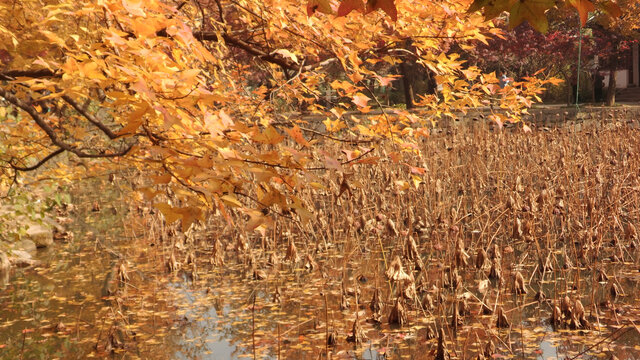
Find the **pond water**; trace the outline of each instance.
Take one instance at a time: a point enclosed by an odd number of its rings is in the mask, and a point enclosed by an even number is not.
[[[315,279],[300,268],[293,277],[290,271],[272,272],[274,278],[260,281],[252,280],[245,266],[233,265],[225,271],[211,274],[199,279],[198,287],[207,290],[193,290],[187,283],[175,284],[181,303],[191,310],[183,312],[189,320],[182,334],[174,333],[175,340],[183,349],[176,353],[176,357],[185,359],[198,358],[204,359],[253,358],[254,346],[259,359],[296,358],[316,358],[324,352],[325,326],[325,313],[317,311],[324,296],[317,296],[327,289],[339,287],[329,281]],[[500,300],[507,312],[512,325],[511,332],[499,330],[500,337],[511,339],[511,350],[496,344],[499,350],[495,358],[586,359],[610,358],[613,353],[620,359],[640,359],[640,330],[625,326],[639,317],[637,289],[640,272],[618,270],[619,281],[627,293],[615,303],[616,314],[612,318],[613,310],[599,309],[600,323],[599,330],[585,330],[555,329],[551,323],[549,302],[536,302],[534,288],[530,286],[527,296],[502,296]],[[398,358],[433,359],[437,340],[426,338],[426,327],[436,318],[429,316],[419,321],[421,314],[409,312],[409,325],[402,328],[382,324],[366,331],[367,340],[359,348],[345,341],[344,337],[339,338],[337,346],[331,348],[335,358],[356,359],[394,359]],[[340,322],[340,327],[350,329],[354,319],[353,310],[339,311],[340,292],[328,291],[330,329]],[[484,334],[488,327],[495,327],[495,316],[468,316],[465,324]],[[458,336],[457,341],[468,345],[469,353],[464,354],[458,345],[457,358],[468,358],[476,353],[477,346],[485,346],[474,339]],[[371,286],[370,282],[360,284],[366,302],[359,314],[362,324],[367,322]],[[591,272],[584,271],[580,292],[584,300],[592,295]],[[607,298],[609,289],[604,281],[594,285],[597,300]],[[543,291],[552,298],[555,291],[553,281],[543,283]],[[276,287],[281,295],[282,303],[273,300]],[[328,278],[339,279],[338,274],[328,270]],[[585,302],[586,313],[591,314],[594,308]],[[634,264],[620,264],[620,268],[631,268]],[[469,289],[478,298],[484,297],[477,291]],[[471,312],[477,314],[479,308],[473,305]],[[496,303],[487,296],[484,300],[491,304]],[[282,281],[288,284],[286,289],[280,288]],[[564,278],[558,278],[558,283],[564,282]],[[611,265],[607,271],[615,271]]]
[[[360,258],[351,265],[346,286],[361,289],[361,300],[350,294],[348,310],[340,310],[344,264],[340,254],[354,251],[353,244],[333,244],[328,257],[316,259],[321,266],[310,272],[301,262],[294,266],[281,264],[268,271],[266,279],[256,280],[245,259],[228,256],[224,267],[210,267],[208,255],[198,258],[199,270],[195,281],[186,270],[170,275],[162,268],[163,258],[154,243],[145,242],[145,223],[136,224],[126,203],[118,200],[122,194],[111,188],[111,200],[102,202],[100,211],[91,211],[94,202],[104,198],[106,183],[99,183],[100,192],[79,192],[74,198],[77,208],[71,228],[75,236],[69,241],[56,243],[52,248],[38,251],[37,257],[43,264],[32,269],[13,269],[9,281],[0,291],[0,359],[81,359],[94,357],[172,359],[231,359],[254,358],[267,359],[291,359],[324,358],[327,321],[330,329],[341,329],[336,346],[330,348],[334,358],[351,359],[415,358],[430,359],[434,357],[437,341],[427,337],[427,328],[449,315],[422,314],[416,309],[409,311],[408,325],[403,328],[381,324],[367,325],[363,345],[356,347],[345,339],[356,317],[364,325],[372,315],[367,306],[376,287],[392,286],[383,279],[366,279],[357,275],[379,272],[381,253],[363,246]],[[639,270],[635,263],[612,263],[605,266],[606,273],[615,273],[626,294],[614,303],[615,310],[599,310],[600,330],[584,331],[554,330],[550,322],[550,305],[532,300],[539,286],[532,282],[525,297],[489,291],[486,296],[474,288],[460,290],[491,305],[500,300],[512,324],[511,331],[499,330],[496,340],[499,351],[494,357],[555,359],[596,358],[640,359],[640,331],[631,326],[640,316],[638,292]],[[479,315],[479,302],[472,299],[470,314],[465,317],[464,324],[472,328],[458,336],[455,347],[448,336],[447,347],[459,358],[468,358],[485,344],[484,336],[495,317]],[[594,272],[581,269],[579,291],[587,313],[592,314],[591,296],[598,302],[608,297],[608,283],[593,282]],[[549,299],[565,291],[557,286],[573,287],[576,274],[574,270],[556,274],[557,281],[543,282],[543,290]],[[113,294],[105,294],[105,285],[121,263],[127,264],[131,284],[122,286]],[[514,244],[515,251],[504,259],[506,264],[521,264],[528,244]],[[447,267],[429,263],[427,275],[441,278]],[[473,271],[465,275],[466,284],[478,284]],[[450,324],[444,324],[447,333],[451,334]],[[445,308],[450,309],[452,299],[448,299]],[[392,304],[390,299],[384,299],[389,308]],[[506,338],[510,346],[500,345]]]
[[[12,269],[8,281],[0,289],[0,359],[80,359],[103,356],[112,352],[116,358],[152,355],[161,350],[157,344],[164,343],[164,325],[157,332],[147,330],[157,324],[171,324],[162,295],[155,299],[149,296],[149,287],[157,286],[154,281],[141,281],[153,277],[144,256],[145,249],[134,241],[136,226],[127,222],[129,209],[117,187],[105,181],[86,182],[73,189],[71,195],[75,210],[63,217],[73,220],[66,226],[73,236],[63,241],[56,241],[52,247],[38,250],[34,258],[41,262],[33,268]],[[134,260],[128,275],[136,285],[124,286],[117,295],[108,293],[114,290],[113,280],[117,275],[117,267],[126,257],[128,266]],[[136,337],[140,345],[132,347],[124,342],[124,337]],[[95,202],[102,208],[93,212]]]

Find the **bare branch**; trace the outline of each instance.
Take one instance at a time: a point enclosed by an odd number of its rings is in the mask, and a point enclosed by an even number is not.
[[[14,170],[23,172],[32,171],[40,167],[53,158],[58,155],[64,152],[65,151],[63,148],[59,148],[59,149],[53,152],[42,159],[39,162],[32,166],[26,167],[22,167],[12,164],[14,163],[9,162],[9,164]]]
[[[268,62],[273,63],[290,70],[298,71],[301,68],[295,62],[269,53],[229,34],[226,33],[221,36],[227,45],[241,49],[250,54]],[[0,80],[9,81],[15,80],[16,77],[42,78],[53,77],[62,77],[62,72],[58,70],[39,69],[33,70],[12,70],[0,72]],[[203,31],[195,31],[192,36],[201,41],[211,41],[215,42],[220,41],[218,33]],[[302,72],[306,72],[329,65],[337,61],[337,58],[330,58],[325,60],[302,67]],[[165,28],[156,33],[157,36],[165,37],[169,37]],[[128,36],[134,36],[133,32]]]
[[[116,139],[118,136],[114,133],[94,116],[86,111],[86,109],[78,104],[77,102],[67,95],[62,95],[62,98],[76,110],[80,114],[84,117],[90,122],[97,127],[106,135],[111,139]]]
[[[300,130],[329,139],[334,141],[355,144],[370,143],[380,141],[372,138],[368,139],[350,139],[340,138],[315,130],[299,126]],[[269,124],[275,127],[282,126],[288,126],[295,125],[290,121],[285,121],[281,122],[276,122]]]
[[[16,77],[43,78],[50,77],[61,77],[62,74],[60,72],[47,69],[36,69],[34,70],[11,70],[0,72],[0,80],[8,81],[15,80]]]
[[[32,106],[19,99],[10,92],[1,87],[0,88],[0,95],[12,104],[20,108],[27,113],[46,134],[54,145],[66,151],[72,152],[77,156],[83,158],[98,158],[117,157],[126,155],[132,148],[133,144],[129,145],[127,148],[120,152],[114,153],[105,153],[93,154],[84,152],[63,141],[57,136],[55,131],[40,115]]]
[[[224,18],[224,14],[222,6],[220,2],[220,0],[216,0],[217,8],[218,6],[219,15],[221,23],[226,23],[225,19]]]

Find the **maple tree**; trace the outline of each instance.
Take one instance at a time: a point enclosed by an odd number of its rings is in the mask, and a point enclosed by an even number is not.
[[[388,323],[405,323],[404,297],[417,299],[413,273],[398,253],[389,267],[381,234],[389,250],[404,236],[403,258],[412,258],[412,266],[429,276],[411,232],[440,255],[428,259],[445,279],[440,259],[467,266],[469,249],[493,246],[491,278],[501,278],[497,247],[514,238],[527,247],[536,241],[540,261],[544,258],[530,217],[522,225],[517,207],[551,225],[545,240],[549,260],[554,243],[574,219],[568,209],[582,208],[581,200],[564,194],[576,194],[574,186],[546,189],[559,175],[574,179],[592,171],[599,185],[588,191],[602,193],[603,177],[618,173],[615,164],[631,160],[633,141],[599,148],[607,166],[601,167],[597,156],[579,158],[594,141],[576,142],[573,134],[554,141],[550,133],[516,134],[524,148],[508,147],[510,137],[455,130],[424,146],[437,123],[465,117],[467,112],[482,107],[498,125],[521,118],[549,84],[558,82],[537,71],[501,89],[494,72],[485,73],[459,54],[503,33],[486,17],[496,3],[445,0],[440,2],[376,1],[289,1],[221,0],[182,2],[130,0],[102,0],[80,3],[51,0],[45,6],[32,0],[0,5],[0,16],[16,21],[0,24],[1,171],[0,186],[3,195],[21,173],[36,170],[36,176],[61,180],[105,174],[116,169],[134,170],[140,197],[163,213],[164,224],[147,207],[129,212],[130,219],[150,228],[144,249],[125,255],[133,262],[154,258],[147,247],[162,248],[149,267],[165,267],[158,272],[195,278],[208,272],[217,287],[222,273],[197,271],[196,253],[207,250],[207,264],[224,268],[225,254],[234,244],[239,266],[228,269],[254,290],[225,300],[246,309],[245,300],[254,296],[251,310],[254,359],[256,355],[254,316],[276,311],[256,311],[255,282],[279,275],[277,253],[272,251],[274,274],[263,270],[267,254],[253,252],[259,238],[287,247],[284,259],[296,273],[300,259],[295,243],[307,242],[304,269],[317,269],[313,245],[321,246],[308,235],[331,234],[331,247],[324,241],[327,259],[335,252],[343,266],[323,260],[316,274],[335,283],[325,285],[325,315],[328,292],[340,280],[345,304],[351,253],[333,233],[337,226],[349,236],[362,230],[381,248],[359,261],[385,264],[385,275],[403,294],[397,295],[389,283],[388,299],[396,298]],[[395,87],[411,75],[393,70],[404,63],[431,73],[437,90],[409,101],[420,107],[416,112],[384,108],[378,96],[381,88]],[[112,317],[127,317],[129,277],[124,255],[106,276],[106,292],[114,285]],[[124,350],[115,333],[130,329],[136,344],[145,330],[114,320],[106,335],[100,329],[93,349],[105,338],[104,351]],[[527,0],[512,5],[516,12],[510,23],[538,20],[546,14]],[[467,248],[459,237],[469,223],[492,236]],[[466,287],[452,265],[453,326],[457,326],[458,291]],[[156,312],[144,309],[146,293],[156,293],[156,286],[140,287],[140,297],[133,297],[156,330]],[[627,192],[619,192],[603,206],[584,208],[589,214],[619,208]],[[361,343],[357,286],[352,341]],[[307,277],[298,281],[313,288],[290,288],[302,297],[319,289]],[[632,189],[631,177],[613,177],[617,189]],[[472,223],[458,201],[471,188],[465,207],[477,215]],[[468,176],[463,172],[450,176],[465,163],[481,169]],[[206,238],[191,238],[201,220],[207,227]],[[357,221],[349,211],[364,203],[368,209]],[[606,134],[613,140],[629,135],[622,128]],[[498,327],[510,326],[500,305]],[[527,179],[509,177],[512,163]],[[526,292],[524,275],[516,276],[519,292]],[[552,268],[540,262],[541,283]],[[444,142],[444,159],[431,156]],[[438,224],[435,233],[418,216]],[[379,292],[376,313],[386,304]],[[599,233],[610,234],[615,225],[606,225]],[[537,149],[554,155],[548,163]],[[181,223],[182,235],[167,225]],[[441,334],[439,354],[444,358],[444,338]],[[180,251],[179,241],[195,240]],[[221,310],[222,317],[244,320]],[[78,339],[80,313],[76,317],[76,343]],[[486,15],[469,9],[474,3]],[[109,228],[91,228],[97,232],[110,232]],[[514,222],[513,236],[505,225]],[[207,243],[198,250],[196,239]],[[277,286],[273,302],[280,302]],[[212,215],[222,221],[206,222]],[[441,311],[448,303],[438,300]]]
[[[640,28],[637,19],[640,14],[640,4],[636,1],[620,0],[621,10],[619,16],[613,17],[602,14],[598,14],[594,19],[594,31],[598,34],[595,54],[596,53],[602,61],[601,68],[609,70],[609,77],[613,81],[609,81],[609,85],[606,95],[606,104],[611,107],[615,102],[616,78],[614,74],[624,63],[623,55],[625,51],[630,49],[631,43],[638,40],[638,31]]]
[[[578,55],[578,34],[576,30],[577,23],[558,22],[546,33],[540,33],[527,24],[522,24],[511,30],[506,29],[506,24],[500,26],[504,31],[503,36],[491,38],[486,45],[481,43],[468,51],[470,60],[486,71],[505,71],[510,77],[518,78],[532,74],[541,69],[548,75],[558,77],[569,83],[571,77],[575,75],[575,67]],[[583,64],[587,64],[593,56],[590,38],[583,39],[582,58]]]
[[[547,16],[547,11],[554,8],[576,8],[582,26],[586,25],[589,13],[598,10],[610,17],[616,18],[622,14],[622,10],[617,2],[609,0],[598,1],[584,0],[567,0],[563,1],[543,0],[524,0],[520,1],[508,0],[500,0],[496,1],[486,0],[474,0],[469,10],[471,11],[482,10],[487,18],[493,18],[499,15],[505,11],[509,13],[509,24],[511,28],[515,27],[526,21],[535,29],[544,34],[549,28],[549,20]]]
[[[580,52],[581,65],[580,69],[582,74],[591,74],[596,71],[594,58],[597,54],[601,59],[609,57],[612,49],[606,46],[602,32],[596,29],[584,29],[582,40],[579,36],[578,20],[563,17],[558,13],[552,16],[556,20],[546,34],[538,32],[526,23],[522,24],[511,30],[506,29],[506,24],[499,25],[504,31],[503,36],[491,38],[486,45],[481,43],[468,51],[470,60],[486,71],[494,70],[499,71],[505,71],[510,77],[518,78],[532,74],[539,70],[544,69],[545,74],[563,79],[566,86],[568,103],[574,103],[575,90],[571,85],[576,83],[578,57]],[[580,51],[578,45],[582,42]]]
[[[498,123],[517,120],[553,79],[538,79],[535,74],[501,90],[494,73],[485,74],[461,59],[453,49],[468,49],[500,32],[476,10],[483,9],[485,17],[497,16],[500,2],[468,1],[419,2],[311,0],[306,7],[295,1],[199,1],[174,4],[160,1],[103,0],[92,3],[52,1],[43,7],[27,2],[0,5],[0,15],[16,20],[0,26],[2,68],[0,94],[11,107],[2,116],[4,188],[19,172],[37,169],[69,153],[72,159],[108,158],[112,161],[83,163],[93,171],[113,165],[137,167],[149,174],[149,182],[141,191],[147,201],[153,201],[169,222],[182,220],[183,229],[214,212],[231,221],[246,219],[250,230],[263,230],[274,220],[273,215],[306,223],[312,218],[311,207],[303,201],[300,192],[329,190],[332,184],[340,183],[341,193],[350,186],[345,174],[351,166],[374,163],[384,155],[397,162],[403,153],[420,155],[419,140],[428,135],[432,125],[441,119],[454,118],[500,94],[502,111],[490,115]],[[389,67],[403,62],[408,57],[433,73],[440,92],[422,96],[414,102],[423,109],[420,115],[401,110],[372,114],[364,120],[346,113],[353,109],[365,114],[381,107],[374,87],[394,85],[398,77],[388,72]],[[518,1],[511,9],[511,25],[526,20],[542,31],[545,2]],[[326,119],[320,124],[289,113],[295,103]],[[67,166],[48,167],[48,173],[64,179],[72,176]],[[396,150],[392,155],[377,152],[380,141],[390,141]],[[324,152],[322,142],[340,143],[342,153]],[[337,95],[337,100],[323,101],[327,91]],[[416,184],[420,183],[420,171],[412,175]],[[169,187],[172,200],[161,196]],[[328,182],[322,173],[337,174]]]

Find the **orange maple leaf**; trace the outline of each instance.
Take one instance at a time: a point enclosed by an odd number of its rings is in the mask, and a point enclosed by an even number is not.
[[[363,108],[367,106],[369,100],[371,100],[370,98],[365,95],[361,93],[359,93],[355,95],[352,100],[355,105],[361,108]]]

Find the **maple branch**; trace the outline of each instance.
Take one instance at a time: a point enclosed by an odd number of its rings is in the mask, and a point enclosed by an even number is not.
[[[162,166],[165,171],[181,185],[189,190],[194,192],[204,197],[205,193],[202,191],[192,187],[172,171],[170,170],[168,165],[163,162]],[[262,203],[257,199],[247,194],[241,192],[234,188],[233,194],[239,195],[247,198],[255,202],[266,209],[270,209],[274,210],[272,206],[268,206]],[[275,214],[281,217],[286,218],[290,220],[296,221],[296,219],[285,214],[277,211],[271,211]]]
[[[235,189],[234,190],[233,194],[242,196],[249,199],[253,201],[264,208],[264,209],[271,210],[271,212],[283,218],[284,218],[288,219],[297,223],[299,221],[298,220],[284,213],[285,212],[274,211],[273,205],[268,206],[264,204],[254,197],[250,195],[241,192]]]
[[[188,184],[182,179],[176,175],[173,171],[170,170],[168,165],[163,161],[162,165],[163,169],[175,179],[179,184],[188,189],[206,198],[206,194],[202,191],[194,188]]]
[[[296,170],[300,171],[305,169],[301,168],[297,168],[284,165],[269,163],[261,161],[252,160],[246,159],[242,159],[241,161],[252,164],[260,165],[268,167],[278,168],[290,170]]]
[[[8,91],[0,87],[0,95],[9,102],[26,112],[45,133],[49,138],[53,144],[62,149],[73,153],[80,158],[101,158],[118,157],[126,155],[133,147],[134,142],[125,149],[119,152],[106,154],[105,153],[99,154],[92,154],[84,152],[63,141],[57,136],[55,131],[40,115],[31,105],[24,102]]]
[[[64,152],[65,151],[63,148],[59,148],[59,149],[53,152],[42,159],[37,163],[31,166],[27,167],[22,167],[15,165],[10,161],[9,164],[14,170],[19,171],[25,172],[32,171],[40,167],[53,158],[58,155]]]
[[[336,58],[331,58],[315,63],[300,67],[294,62],[268,53],[263,50],[252,45],[225,32],[222,37],[225,42],[230,45],[241,49],[250,54],[268,62],[273,63],[289,70],[307,72],[330,64],[339,60]],[[195,38],[201,41],[220,41],[217,32],[196,31],[192,33]],[[165,30],[161,30],[156,34],[160,36],[168,36]]]
[[[339,164],[342,165],[346,165],[359,160],[361,159],[372,152],[377,148],[373,147],[372,147],[358,156],[350,160],[344,161]],[[325,167],[317,167],[313,168],[308,168],[304,170],[310,171],[327,170],[327,168]]]
[[[376,142],[377,140],[372,138],[370,139],[347,139],[335,137],[325,133],[315,130],[299,126],[300,130],[316,135],[335,141],[340,142],[355,144],[367,143]],[[270,124],[275,127],[293,125],[289,120],[288,122],[274,122]]]
[[[218,6],[219,15],[221,23],[226,23],[226,22],[223,15],[224,15],[223,9],[221,4],[220,1],[221,0],[216,0],[217,8]]]
[[[243,50],[248,53],[261,59],[278,65],[287,69],[297,71],[299,67],[294,62],[268,53],[258,48],[254,47],[248,43],[240,39],[235,38],[227,33],[221,35],[226,43]],[[218,38],[215,33],[194,33],[194,37],[204,40],[215,39],[216,42]]]
[[[118,136],[114,133],[106,126],[91,114],[86,111],[86,109],[79,105],[77,102],[67,95],[62,95],[62,98],[76,110],[80,114],[84,117],[91,123],[97,127],[106,135],[112,140],[117,138]]]
[[[268,53],[263,50],[252,45],[227,33],[222,35],[223,40],[229,45],[241,49],[250,54],[268,62],[273,63],[289,70],[299,71],[300,67],[295,62]],[[7,81],[15,80],[16,77],[40,78],[54,77],[58,78],[62,76],[62,72],[58,70],[42,69],[31,69],[27,70],[11,70],[0,72],[0,80]],[[192,36],[201,41],[220,41],[217,33],[204,31],[195,31]],[[306,72],[329,65],[338,61],[337,57],[328,59],[304,66],[301,71]],[[165,28],[156,33],[157,36],[166,37],[170,37]],[[134,34],[129,32],[128,36],[134,36]]]
[[[382,105],[375,94],[367,85],[363,83],[362,85],[369,93],[378,106],[381,111],[384,118],[386,122],[389,133],[392,140],[394,140],[394,137],[389,118],[387,114]]]
[[[50,77],[61,77],[62,73],[48,69],[35,69],[33,70],[9,70],[0,72],[0,80],[9,81],[15,80],[16,77],[43,78]]]
[[[261,49],[257,48],[242,40],[232,36],[228,33],[222,34],[222,38],[227,44],[241,49],[250,54],[268,62],[270,62],[291,70],[298,70],[298,68],[294,62],[268,53]],[[211,41],[216,42],[220,41],[219,33],[208,31],[196,31],[192,33],[194,38],[202,42],[205,41]],[[156,36],[164,37],[168,37],[170,36],[164,28],[156,32]],[[133,36],[135,35],[129,31],[129,36]]]
[[[376,139],[347,139],[339,138],[311,129],[300,127],[299,128],[303,131],[308,132],[319,136],[327,138],[331,140],[353,144],[358,144],[375,142],[378,140]]]
[[[280,168],[289,170],[304,171],[312,171],[327,170],[327,167],[320,167],[298,168],[292,167],[284,165],[269,163],[261,161],[251,160],[245,159],[241,159],[241,161],[248,163],[265,166],[267,167]],[[375,150],[377,148],[373,147],[354,158],[350,160],[344,161],[339,164],[346,165],[357,161],[361,159]]]
[[[360,155],[352,159],[341,163],[341,165],[345,165],[359,160],[370,153],[375,150],[375,147],[372,147],[372,148],[366,151]]]
[[[206,18],[203,7],[202,6],[199,0],[194,0],[194,2],[198,8],[200,12],[202,18],[200,28],[203,32],[206,24]]]
[[[91,123],[97,127],[106,135],[112,140],[118,137],[117,135],[91,114],[86,111],[86,106],[81,106],[74,100],[70,96],[66,95],[62,95],[62,99],[66,101],[70,105],[80,114],[84,117]],[[0,74],[0,77],[5,77],[9,80],[15,80],[14,77],[20,75],[16,75],[14,71],[13,73],[6,73]],[[34,70],[29,72],[37,75],[41,70]],[[56,88],[57,91],[61,91],[60,89]],[[22,74],[26,73],[23,70]]]
[[[176,7],[176,11],[180,11],[188,2],[187,1],[183,1]]]

